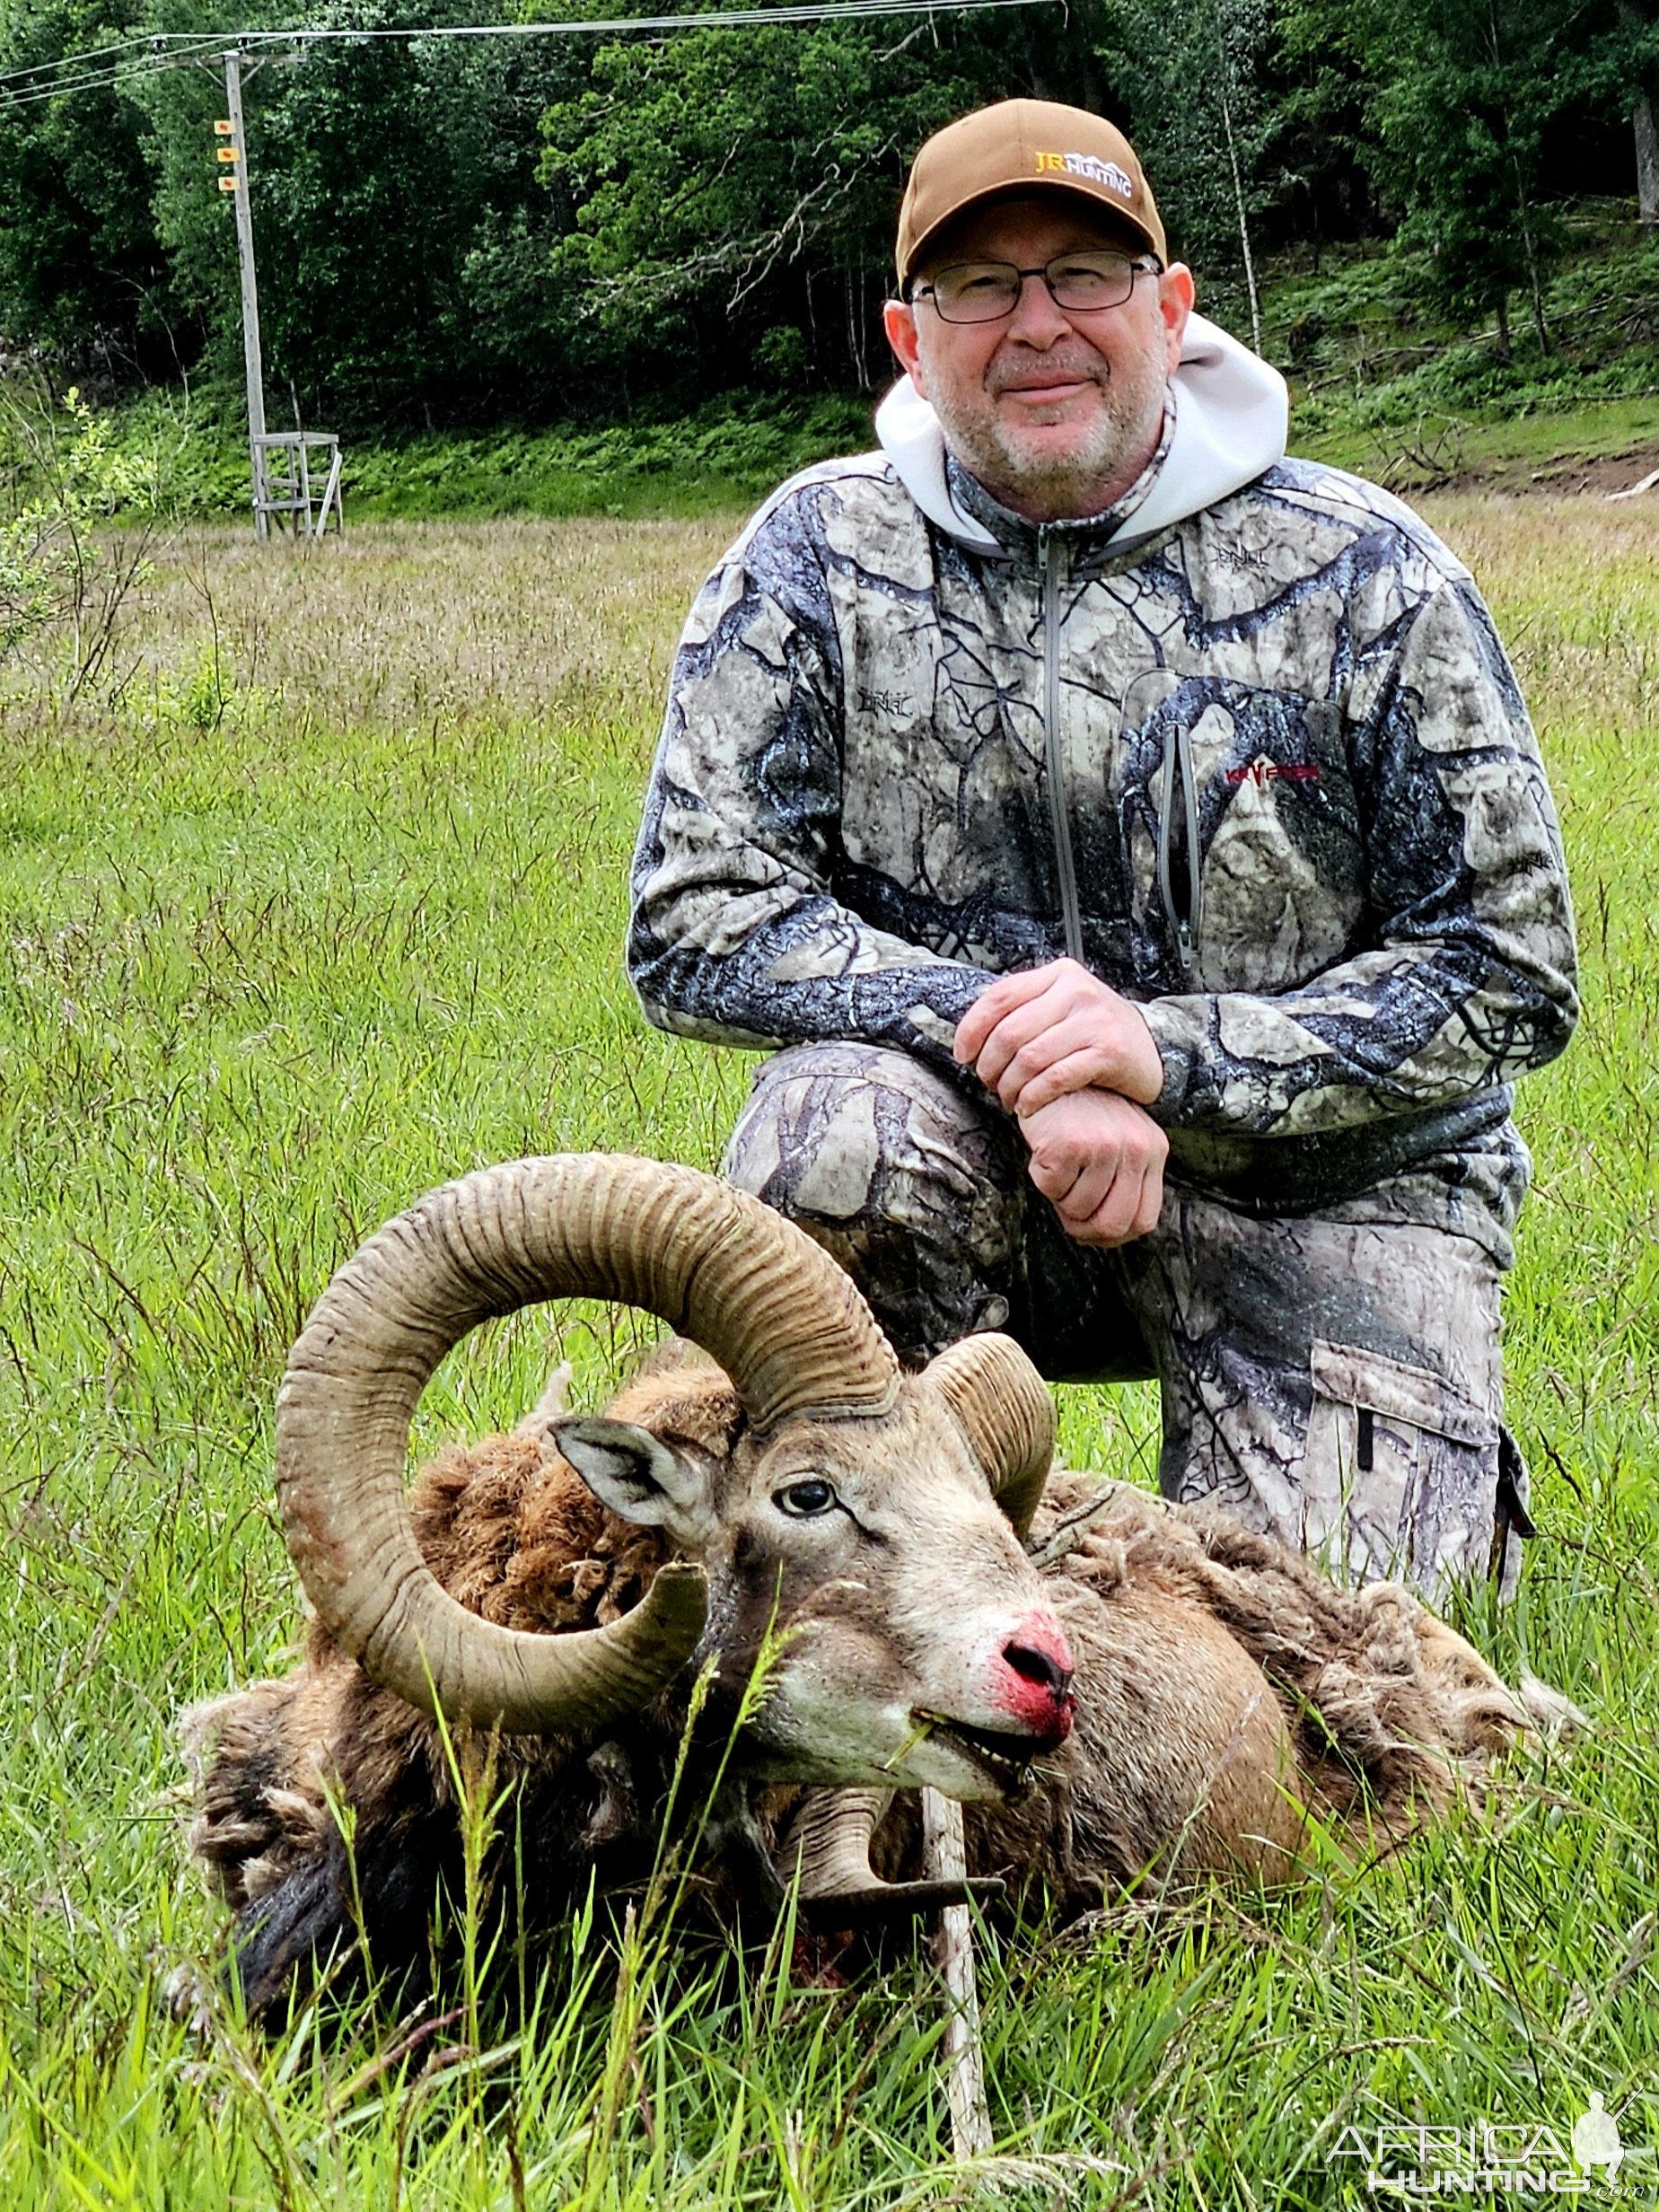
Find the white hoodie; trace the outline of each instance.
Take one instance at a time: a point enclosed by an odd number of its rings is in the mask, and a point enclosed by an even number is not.
[[[1127,521],[1122,543],[1126,548],[1239,490],[1286,454],[1289,396],[1279,372],[1207,319],[1195,314],[1189,319],[1180,365],[1171,382],[1174,430],[1169,452],[1149,493]],[[938,417],[907,375],[886,395],[875,416],[876,436],[914,500],[930,520],[979,551],[997,550],[996,537],[952,498],[945,466],[945,445]]]

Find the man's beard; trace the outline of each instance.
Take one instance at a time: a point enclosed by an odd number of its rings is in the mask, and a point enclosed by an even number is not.
[[[1043,426],[1007,422],[995,406],[1002,386],[993,373],[979,392],[959,397],[948,379],[929,378],[932,403],[954,457],[994,495],[1017,508],[1042,508],[1050,519],[1082,519],[1099,512],[1129,486],[1126,481],[1102,499],[1102,487],[1111,484],[1129,460],[1137,475],[1154,448],[1162,421],[1165,385],[1162,364],[1149,364],[1146,378],[1107,372],[1102,366],[1073,371],[1101,385],[1103,402],[1079,443],[1045,444]],[[1074,367],[1063,362],[1047,364],[1058,368]]]

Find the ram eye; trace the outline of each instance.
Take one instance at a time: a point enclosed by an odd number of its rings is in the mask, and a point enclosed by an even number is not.
[[[824,1514],[838,1504],[837,1492],[828,1480],[814,1478],[799,1480],[783,1488],[774,1494],[774,1502],[781,1511],[794,1517],[812,1517]]]

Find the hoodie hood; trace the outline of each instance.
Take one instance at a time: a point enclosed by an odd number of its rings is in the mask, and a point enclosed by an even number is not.
[[[1288,417],[1288,391],[1279,373],[1208,320],[1193,313],[1188,321],[1180,364],[1171,381],[1174,429],[1166,457],[1152,487],[1125,522],[1123,545],[1137,542],[1236,492],[1285,456]],[[874,416],[878,440],[914,501],[930,520],[977,551],[1005,551],[993,532],[953,499],[948,478],[944,434],[936,415],[906,375],[885,397]]]

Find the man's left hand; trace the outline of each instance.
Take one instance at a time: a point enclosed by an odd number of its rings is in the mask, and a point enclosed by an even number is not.
[[[1093,1089],[1058,1099],[1018,1123],[1030,1151],[1029,1173],[1037,1189],[1049,1199],[1067,1234],[1081,1244],[1110,1248],[1146,1234],[1157,1226],[1162,1206],[1163,1171],[1168,1150],[1166,1133],[1137,1105],[1113,1092]]]
[[[958,1062],[971,1066],[1007,1110],[1026,1116],[1063,1096],[1090,1088],[1109,1089],[1146,1107],[1156,1102],[1164,1084],[1163,1065],[1150,1031],[1137,1007],[1068,957],[1042,967],[1003,977],[983,993],[957,1026],[952,1050]]]

